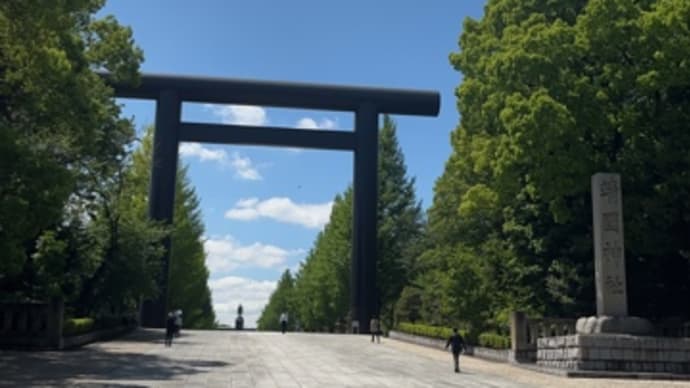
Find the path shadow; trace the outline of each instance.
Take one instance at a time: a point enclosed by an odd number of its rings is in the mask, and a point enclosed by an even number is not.
[[[79,383],[71,385],[71,387],[76,388],[147,388],[149,387],[144,385],[130,384],[124,384],[106,383],[102,383],[95,382],[91,383]]]
[[[97,344],[80,349],[67,351],[26,352],[8,351],[0,351],[0,369],[2,377],[0,384],[18,387],[40,385],[66,385],[71,379],[102,380],[108,381],[117,380],[169,380],[181,375],[191,375],[208,372],[208,368],[233,366],[227,362],[215,360],[194,360],[174,359],[162,354],[152,354],[129,352],[117,352]],[[118,340],[118,342],[158,342],[159,333],[147,331],[138,331]],[[94,387],[136,387],[136,385],[100,384],[81,383],[77,386]]]

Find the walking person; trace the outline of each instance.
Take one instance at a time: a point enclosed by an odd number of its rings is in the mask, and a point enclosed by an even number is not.
[[[372,336],[371,338],[371,342],[373,343],[376,336],[377,343],[380,343],[380,336],[381,332],[380,321],[376,316],[373,316],[370,321],[370,331]]]
[[[288,316],[286,312],[282,312],[280,316],[280,320],[281,330],[282,334],[285,334],[286,330],[287,330]]]
[[[165,346],[167,347],[171,347],[172,345],[175,328],[175,317],[173,313],[174,312],[169,312],[166,321],[166,325]]]
[[[176,337],[179,337],[182,325],[182,310],[178,309],[179,310],[176,310],[174,315],[175,317],[175,321],[174,326],[175,328],[174,333]]]
[[[450,345],[453,357],[454,363],[454,369],[456,373],[460,373],[459,362],[459,358],[460,354],[465,348],[465,342],[463,338],[459,333],[457,328],[453,328],[453,334],[449,338],[445,346],[446,350]]]

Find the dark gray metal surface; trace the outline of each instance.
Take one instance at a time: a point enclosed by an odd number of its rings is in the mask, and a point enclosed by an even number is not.
[[[178,156],[178,129],[181,116],[181,102],[175,90],[166,90],[161,92],[157,99],[156,110],[156,116],[149,196],[149,215],[151,219],[171,224],[173,220],[174,203]],[[166,302],[169,272],[169,264],[171,241],[168,236],[163,242],[166,251],[159,276],[159,295],[151,300],[144,301],[141,315],[142,325],[150,327],[163,327],[167,310]]]
[[[182,101],[230,104],[237,104],[344,111],[354,111],[364,103],[370,103],[376,106],[379,113],[434,116],[438,114],[440,107],[440,95],[433,91],[417,91],[402,89],[362,87],[331,85],[219,78],[197,77],[173,75],[143,74],[138,88],[122,84],[112,84],[118,97],[151,99],[155,99],[162,90],[175,89]],[[102,74],[107,80],[109,75]]]
[[[378,299],[376,283],[377,225],[377,202],[378,192],[377,179],[378,157],[378,113],[374,104],[364,104],[355,113],[355,132],[357,140],[357,145],[354,155],[354,174],[353,221],[351,305],[352,316],[359,321],[359,333],[369,333],[369,322],[373,315],[378,313]]]
[[[355,150],[355,136],[353,132],[345,131],[321,130],[310,130],[273,127],[257,127],[249,126],[191,123],[182,123],[180,130],[180,141],[214,143],[252,145],[262,145],[339,150]]]

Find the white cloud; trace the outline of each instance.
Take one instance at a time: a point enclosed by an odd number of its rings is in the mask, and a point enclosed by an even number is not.
[[[262,201],[255,198],[243,199],[237,202],[233,208],[228,210],[225,214],[225,218],[245,221],[258,219],[260,217],[273,219],[281,222],[297,224],[310,228],[321,228],[328,222],[333,204],[333,201],[320,204],[302,204],[294,203],[291,199],[283,197],[275,197]]]
[[[239,153],[235,152],[232,156],[231,165],[235,171],[236,175],[243,179],[248,180],[261,180],[262,178],[257,169],[253,164],[250,158],[241,156]]]
[[[266,268],[271,268],[276,267],[284,263],[289,256],[303,254],[303,250],[288,250],[272,245],[257,242],[247,245],[243,245],[229,235],[221,238],[210,238],[205,241],[204,246],[207,255],[206,260],[207,266],[212,273],[226,272],[241,266],[252,266]]]
[[[212,112],[213,115],[220,118],[222,123],[227,124],[231,124],[257,126],[265,125],[269,122],[266,111],[263,107],[248,105],[217,105],[205,104],[204,107]]]
[[[310,117],[304,117],[297,121],[296,126],[297,128],[310,129],[332,129],[336,128],[336,121],[325,118],[318,122]]]
[[[199,143],[188,142],[179,144],[179,153],[182,157],[197,158],[202,162],[211,161],[219,163],[220,166],[233,168],[236,177],[246,180],[261,180],[262,177],[257,168],[249,157],[241,155],[239,152],[233,152],[229,157],[225,150],[206,147]]]
[[[277,285],[277,281],[261,281],[253,279],[233,276],[228,276],[209,281],[216,318],[221,323],[227,324],[234,327],[234,322],[237,315],[237,306],[242,303],[244,321],[246,327],[256,327],[256,321],[259,317],[262,310],[267,303],[271,294],[275,289]]]
[[[184,157],[196,157],[203,161],[215,161],[222,162],[227,159],[227,155],[224,150],[216,149],[211,149],[203,146],[199,143],[188,143],[181,143],[179,147],[179,154]]]

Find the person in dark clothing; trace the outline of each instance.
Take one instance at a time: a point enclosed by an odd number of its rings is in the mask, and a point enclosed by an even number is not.
[[[171,312],[170,311],[166,320],[166,329],[165,346],[167,347],[172,346],[173,337],[175,332],[176,324],[176,319],[175,315]]]
[[[286,312],[282,312],[284,313],[281,313],[279,321],[280,321],[281,331],[284,335],[287,329],[288,317]]]
[[[455,372],[458,373],[460,372],[459,365],[459,358],[460,354],[465,348],[465,342],[463,338],[459,333],[457,328],[453,328],[453,334],[449,338],[445,346],[446,350],[450,345],[453,356]]]

